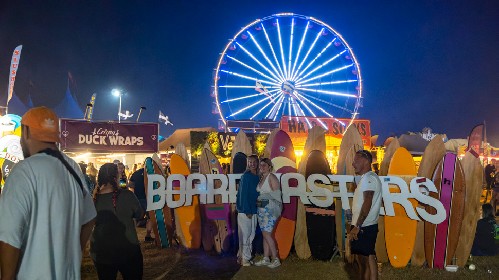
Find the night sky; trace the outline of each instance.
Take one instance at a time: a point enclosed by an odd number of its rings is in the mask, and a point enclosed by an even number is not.
[[[113,87],[125,90],[122,108],[137,114],[140,106],[148,107],[141,117],[142,121],[157,121],[158,109],[169,116],[175,127],[161,125],[161,135],[168,136],[177,128],[217,126],[218,116],[212,114],[210,91],[213,71],[220,53],[228,42],[241,27],[256,19],[283,12],[290,12],[314,17],[325,22],[339,32],[352,48],[360,64],[363,78],[364,98],[359,117],[371,120],[372,134],[379,134],[381,141],[391,135],[399,135],[409,131],[418,132],[428,126],[438,133],[446,133],[449,138],[466,138],[474,125],[486,121],[488,141],[494,146],[499,146],[499,5],[497,1],[239,1],[59,1],[2,1],[0,7],[0,96],[5,100],[12,51],[18,45],[23,44],[20,66],[15,86],[15,93],[25,102],[30,91],[35,105],[56,106],[66,91],[68,70],[76,82],[75,92],[82,110],[92,94],[97,93],[94,120],[116,119],[118,100],[110,94]]]

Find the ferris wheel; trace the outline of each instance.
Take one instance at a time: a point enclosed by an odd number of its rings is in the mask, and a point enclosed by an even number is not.
[[[215,99],[214,113],[219,114],[224,125],[231,120],[268,120],[279,121],[282,116],[304,117],[310,128],[312,124],[307,117],[320,117],[348,119],[347,127],[356,117],[362,100],[362,83],[359,65],[353,51],[341,35],[325,23],[314,18],[290,13],[282,13],[256,20],[242,28],[228,43],[221,54],[215,70],[212,95]]]

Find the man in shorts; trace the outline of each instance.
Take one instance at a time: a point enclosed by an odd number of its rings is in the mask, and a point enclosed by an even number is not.
[[[359,265],[361,279],[377,279],[377,263],[375,253],[375,246],[378,230],[378,222],[382,198],[381,193],[381,182],[376,174],[371,170],[372,156],[370,152],[365,150],[361,150],[356,152],[352,165],[356,174],[361,176],[357,183],[357,187],[354,193],[352,208],[352,223],[351,230],[348,237],[351,243],[351,252],[354,254]]]

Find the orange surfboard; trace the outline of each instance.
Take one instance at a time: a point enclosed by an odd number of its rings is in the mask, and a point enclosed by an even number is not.
[[[198,249],[201,245],[201,219],[199,207],[199,197],[195,195],[192,199],[192,205],[179,207],[174,210],[175,215],[176,233],[182,243],[182,245],[189,249]],[[190,174],[190,171],[186,162],[180,155],[172,154],[170,161],[170,166],[171,174],[181,174],[186,176]],[[178,194],[173,198],[178,199]],[[175,187],[175,181],[174,183],[174,189]]]
[[[397,268],[401,268],[406,266],[411,258],[416,238],[417,228],[417,220],[413,220],[407,216],[405,209],[401,205],[394,203],[393,205],[395,216],[384,216],[385,230],[385,239],[387,252],[389,260],[392,266]],[[401,147],[394,152],[388,171],[388,175],[396,175],[402,177],[408,183],[417,175],[416,166],[411,154],[405,148]],[[397,193],[401,191],[398,186],[390,187],[390,193]],[[417,204],[416,199],[408,199],[415,208]]]

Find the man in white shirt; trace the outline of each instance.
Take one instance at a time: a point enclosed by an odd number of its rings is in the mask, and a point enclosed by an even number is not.
[[[375,253],[375,246],[378,230],[378,222],[382,198],[381,191],[381,183],[377,175],[371,170],[372,156],[370,152],[365,150],[361,150],[356,152],[352,165],[356,174],[361,175],[355,191],[352,206],[352,227],[348,237],[351,242],[351,251],[356,257],[360,270],[360,275],[362,279],[377,279],[377,265]]]
[[[59,140],[59,119],[53,111],[45,107],[31,108],[21,119],[21,144],[25,160],[16,164],[6,181],[4,189],[0,197],[0,255],[1,279],[81,279],[80,271],[82,252],[92,231],[96,212],[91,195],[83,183],[85,179],[77,163],[59,151],[56,145]]]

